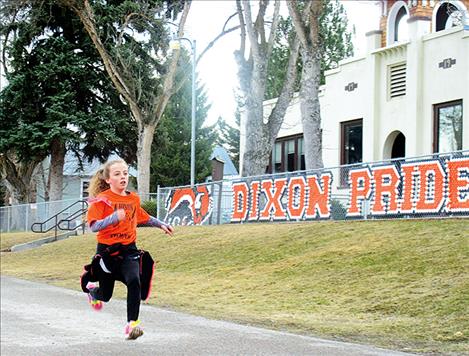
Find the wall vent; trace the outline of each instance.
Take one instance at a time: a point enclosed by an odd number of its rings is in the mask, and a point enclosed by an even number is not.
[[[389,98],[393,98],[406,95],[406,63],[400,63],[402,64],[393,65],[389,67]]]

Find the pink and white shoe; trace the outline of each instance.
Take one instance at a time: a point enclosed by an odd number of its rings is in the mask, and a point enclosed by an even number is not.
[[[136,320],[138,321],[131,321],[126,324],[125,329],[125,335],[127,340],[134,340],[143,335],[143,330],[140,326],[140,320]]]
[[[94,298],[91,293],[88,293],[88,301],[90,305],[95,311],[99,311],[103,308],[103,304],[102,301],[99,300]],[[88,283],[87,288],[90,291],[98,287],[93,283]]]

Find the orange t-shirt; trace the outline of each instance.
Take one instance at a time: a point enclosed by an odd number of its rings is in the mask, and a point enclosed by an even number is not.
[[[107,227],[102,230],[97,232],[97,239],[98,243],[109,245],[120,243],[127,245],[135,241],[137,224],[144,223],[150,219],[150,215],[140,206],[140,198],[136,194],[131,192],[124,196],[118,195],[109,189],[102,192],[96,197],[95,201],[90,204],[87,215],[88,224],[91,225],[94,221],[102,219],[110,215],[115,211],[119,209],[124,209],[126,214],[126,218],[113,225]]]

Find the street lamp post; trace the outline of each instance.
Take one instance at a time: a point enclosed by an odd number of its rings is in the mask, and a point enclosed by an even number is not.
[[[188,41],[191,46],[192,56],[192,93],[191,106],[192,104],[191,113],[191,151],[190,174],[190,183],[193,187],[195,183],[195,151],[196,129],[196,122],[195,118],[196,114],[196,74],[195,70],[196,62],[196,40],[191,40],[185,37],[174,38],[174,41],[179,41],[184,40]]]

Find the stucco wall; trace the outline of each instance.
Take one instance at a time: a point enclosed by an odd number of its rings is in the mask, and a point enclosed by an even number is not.
[[[423,39],[424,60],[423,64],[423,71],[425,79],[425,84],[423,88],[423,97],[426,104],[422,112],[424,125],[422,129],[422,136],[425,137],[424,148],[425,151],[431,150],[432,146],[433,124],[433,109],[432,105],[445,102],[461,99],[463,100],[463,149],[469,149],[469,40],[469,32],[455,29],[425,35]],[[439,63],[448,58],[456,60],[456,63],[449,68],[445,69],[439,67]]]
[[[320,99],[323,134],[323,158],[326,168],[340,165],[340,122],[363,119],[363,161],[370,162],[389,158],[389,146],[396,131],[402,132],[406,138],[406,157],[431,154],[433,149],[433,105],[459,99],[463,99],[463,149],[469,149],[469,61],[469,32],[459,28],[429,34],[413,39],[409,42],[369,51],[366,57],[353,59],[341,62],[339,68],[326,72],[326,84]],[[403,62],[407,63],[406,95],[390,99],[388,92],[388,66]],[[279,138],[301,132],[301,117],[298,100],[294,100],[288,111]],[[439,63],[448,58],[456,59],[456,63],[449,69],[439,68]],[[356,83],[356,88],[346,91],[345,87],[351,83]]]

